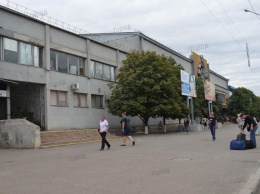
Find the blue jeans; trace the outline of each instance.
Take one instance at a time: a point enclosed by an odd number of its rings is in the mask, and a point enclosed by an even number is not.
[[[188,132],[188,126],[186,125],[184,125],[184,129],[187,134]]]
[[[253,129],[253,130],[250,131],[250,140],[252,140],[255,145],[255,148],[257,144],[256,143],[255,133],[258,128],[257,124]]]
[[[210,126],[210,128],[213,140],[217,139],[216,138],[215,136],[216,126]]]

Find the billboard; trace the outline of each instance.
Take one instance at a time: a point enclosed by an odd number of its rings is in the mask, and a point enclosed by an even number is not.
[[[216,91],[217,98],[222,104],[222,106],[226,106],[226,94],[225,93],[217,92]]]
[[[192,51],[193,60],[194,60],[195,71],[195,75],[198,75],[198,68],[201,61],[200,55],[199,55],[196,53]],[[208,60],[203,59],[203,64],[205,65],[206,71],[206,75],[209,79],[209,65],[207,61]]]
[[[205,99],[210,101],[214,101],[216,100],[215,93],[215,84],[214,84],[211,82],[207,80],[205,80],[204,83],[204,89],[205,95]]]
[[[187,72],[186,72],[182,70],[181,71],[181,80],[182,84],[181,85],[182,95],[194,97],[197,97],[196,90],[196,82],[195,75],[192,75]]]

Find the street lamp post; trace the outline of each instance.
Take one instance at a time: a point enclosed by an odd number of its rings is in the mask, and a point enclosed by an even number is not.
[[[204,62],[203,55],[200,56],[200,61],[198,69],[198,76],[202,78],[203,82],[203,88],[205,84],[205,80],[209,79],[208,78],[206,70],[206,65],[205,67]],[[213,111],[212,102],[213,101],[208,101],[208,105],[209,113],[210,116],[210,112]]]
[[[260,16],[260,14],[257,13],[246,9],[243,10],[246,12],[251,12],[252,13]]]

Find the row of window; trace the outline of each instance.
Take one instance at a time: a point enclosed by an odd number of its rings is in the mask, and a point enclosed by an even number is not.
[[[34,67],[39,67],[41,66],[41,62],[42,50],[41,48],[33,45],[6,38],[0,38],[0,50],[3,50],[3,53],[1,53],[1,60],[12,63],[27,65],[36,66]]]
[[[50,56],[50,61],[51,65],[50,69],[53,71],[57,71],[59,72],[85,76],[84,63],[84,58],[83,58],[68,54],[52,50],[51,49]]]
[[[50,104],[53,106],[68,106],[68,100],[67,98],[68,92],[64,91],[51,90],[50,93]],[[88,95],[83,93],[75,93],[74,91],[73,96],[73,106],[76,107],[88,107],[87,100]],[[92,93],[91,98],[91,107],[94,108],[104,108],[103,100],[103,96],[101,95],[93,95]]]
[[[0,59],[7,62],[38,67],[42,67],[42,48],[29,44],[4,37],[0,37]],[[84,76],[85,74],[85,60],[84,58],[57,51],[51,50],[50,53],[50,68],[52,71],[56,71],[60,72]],[[108,81],[115,81],[115,67],[95,61],[90,61],[90,73],[92,78],[100,79]]]
[[[99,62],[93,61],[91,61],[90,64],[91,77],[94,78],[105,80],[111,81],[115,81],[115,67],[104,64]]]

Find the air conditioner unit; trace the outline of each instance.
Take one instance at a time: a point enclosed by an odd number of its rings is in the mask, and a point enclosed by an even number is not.
[[[75,83],[71,84],[71,89],[74,90],[79,90],[79,83]]]

